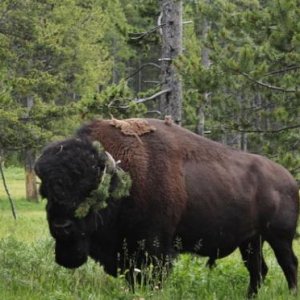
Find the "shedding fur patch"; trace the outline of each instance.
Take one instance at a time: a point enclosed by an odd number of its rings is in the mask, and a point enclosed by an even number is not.
[[[156,129],[155,127],[150,125],[146,120],[134,118],[133,119],[121,120],[115,119],[113,118],[110,122],[111,125],[121,130],[121,132],[125,135],[134,136],[138,138],[140,140],[138,137],[151,132],[155,131]]]
[[[168,115],[166,115],[164,121],[165,124],[169,126],[173,125],[174,122],[173,121],[172,116]]]

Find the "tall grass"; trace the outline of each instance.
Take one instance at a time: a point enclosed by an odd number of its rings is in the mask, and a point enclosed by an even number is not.
[[[130,292],[123,276],[113,278],[105,274],[101,266],[90,259],[84,266],[72,271],[59,267],[54,261],[54,242],[49,234],[44,209],[45,203],[28,203],[23,196],[16,198],[18,218],[16,222],[12,217],[6,196],[0,196],[0,299],[15,300],[53,299],[57,300],[86,299],[104,300],[117,299],[157,299],[188,300],[245,299],[249,277],[238,252],[224,259],[217,261],[217,267],[211,270],[205,267],[206,259],[188,255],[182,255],[177,261],[171,274],[164,284],[161,289],[152,289],[149,285],[144,285],[136,290],[134,294]],[[279,299],[297,299],[289,294],[284,276],[275,259],[272,250],[266,245],[264,251],[269,270],[265,283],[259,292],[257,300]],[[7,172],[8,181],[13,187],[19,179],[18,172],[14,171]],[[300,259],[300,242],[296,239],[294,246],[297,255]]]

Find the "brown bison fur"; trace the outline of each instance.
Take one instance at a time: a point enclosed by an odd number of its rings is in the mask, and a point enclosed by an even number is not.
[[[140,119],[134,119],[120,120],[113,118],[112,119],[109,123],[117,128],[118,128],[126,135],[128,135],[139,136],[152,131],[155,131],[156,129],[155,127],[150,125],[146,120]]]
[[[297,289],[297,260],[292,249],[292,243],[296,228],[299,209],[299,200],[297,184],[287,170],[266,158],[238,151],[194,134],[174,124],[170,125],[162,121],[150,119],[144,120],[135,120],[121,122],[109,120],[98,120],[82,127],[74,138],[50,145],[46,148],[36,164],[36,171],[41,180],[41,194],[47,198],[47,213],[50,231],[56,241],[56,261],[63,266],[71,268],[77,267],[84,263],[89,256],[100,262],[108,273],[116,276],[119,268],[122,273],[129,269],[129,281],[132,276],[134,268],[141,268],[150,262],[154,264],[167,264],[176,253],[189,252],[209,257],[208,265],[213,266],[216,259],[225,257],[239,247],[244,262],[250,274],[249,295],[256,293],[261,281],[266,275],[268,270],[262,254],[263,241],[267,241],[274,250],[277,260],[284,272],[290,289]],[[75,219],[74,214],[75,209],[98,185],[104,169],[105,156],[104,152],[99,155],[91,143],[99,140],[103,146],[115,159],[121,161],[120,167],[129,172],[132,179],[131,195],[120,200],[111,199],[105,209],[98,211],[91,210],[84,219]]]

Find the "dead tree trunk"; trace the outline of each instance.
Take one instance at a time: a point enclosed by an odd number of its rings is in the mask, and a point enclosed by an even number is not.
[[[25,175],[26,195],[26,199],[30,201],[34,201],[37,202],[38,200],[38,194],[36,180],[36,176],[34,170],[35,155],[35,151],[31,149],[25,149],[24,157]],[[28,98],[27,96],[27,107],[28,115],[33,105],[33,98],[29,96]]]
[[[162,39],[162,57],[160,58],[162,71],[162,77],[163,89],[168,91],[161,96],[160,103],[160,110],[163,116],[170,115],[175,123],[181,124],[182,116],[182,84],[180,76],[177,71],[175,66],[174,61],[182,52],[182,1],[174,0],[160,0],[161,17],[159,18],[160,22]]]
[[[205,41],[207,39],[207,35],[210,29],[210,23],[207,17],[201,14],[199,7],[199,4],[195,2],[193,5],[194,11],[194,25],[196,36],[199,38],[197,39]],[[197,109],[198,119],[196,129],[196,133],[203,136],[205,132],[205,106],[208,105],[210,94],[208,90],[202,94],[201,100]],[[209,49],[203,45],[201,48],[199,55],[201,56],[202,64],[205,69],[209,69],[211,63],[209,57]],[[209,3],[210,3],[210,0],[205,0]]]
[[[37,202],[38,200],[38,194],[37,189],[36,176],[34,170],[35,154],[34,150],[26,150],[25,153],[25,164],[26,184],[26,199],[30,201],[33,201]]]

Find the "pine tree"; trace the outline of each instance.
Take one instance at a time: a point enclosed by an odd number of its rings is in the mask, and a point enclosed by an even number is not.
[[[194,38],[195,33],[191,31],[185,54],[180,63],[186,86],[185,108],[188,126],[192,127],[197,115],[192,105],[196,107],[203,101],[203,93],[210,92],[210,99],[206,106],[206,129],[211,132],[211,137],[240,148],[267,155],[283,164],[296,175],[299,174],[299,151],[297,146],[300,134],[299,130],[300,122],[300,106],[298,93],[299,81],[299,26],[300,6],[297,0],[263,1],[235,1],[219,0],[208,3],[204,1],[194,1],[186,6],[186,12],[188,16],[196,17],[193,10],[188,9],[189,5],[197,3],[200,15],[208,20],[211,25],[206,37],[201,40]],[[209,69],[204,68],[197,46],[209,49],[211,65]]]
[[[112,63],[109,57],[107,48],[102,41],[105,31],[109,26],[109,20],[100,7],[83,5],[78,1],[73,0],[61,2],[51,1],[2,1],[0,8],[0,40],[1,48],[0,53],[2,62],[0,68],[2,93],[0,99],[3,112],[0,116],[0,142],[2,150],[17,149],[23,151],[28,181],[28,198],[37,198],[33,173],[34,149],[41,146],[54,135],[64,132],[59,126],[60,122],[52,122],[57,118],[68,118],[76,108],[71,104],[83,99],[91,97],[98,89],[99,85],[108,83],[107,73],[111,70]],[[8,109],[15,109],[9,114]],[[96,4],[94,0],[89,4]]]

